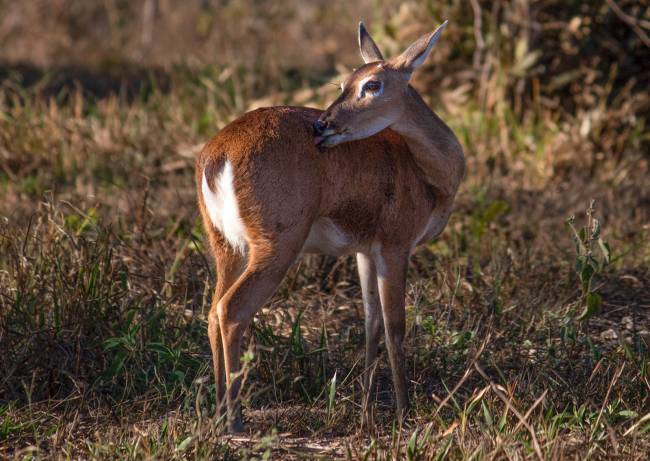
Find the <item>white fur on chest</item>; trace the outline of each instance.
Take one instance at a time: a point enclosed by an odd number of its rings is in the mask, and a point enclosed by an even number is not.
[[[206,209],[209,217],[213,224],[221,233],[230,245],[236,250],[244,254],[248,248],[246,229],[240,215],[239,207],[235,193],[233,181],[234,178],[232,164],[227,160],[216,178],[209,178],[214,180],[214,193],[210,188],[204,171],[202,183],[202,192]]]

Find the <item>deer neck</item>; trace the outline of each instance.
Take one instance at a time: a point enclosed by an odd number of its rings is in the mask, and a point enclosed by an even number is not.
[[[405,101],[406,105],[402,115],[390,128],[401,135],[407,143],[416,163],[422,171],[425,182],[432,187],[442,202],[452,202],[464,174],[465,164],[463,152],[459,142],[451,130],[426,104],[415,90],[409,85]]]

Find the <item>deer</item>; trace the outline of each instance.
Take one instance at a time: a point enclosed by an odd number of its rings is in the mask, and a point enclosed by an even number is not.
[[[216,285],[208,316],[208,334],[212,355],[217,401],[230,433],[243,432],[240,392],[242,383],[240,356],[243,337],[254,315],[275,292],[290,267],[303,254],[356,255],[365,321],[365,367],[361,381],[366,396],[374,386],[372,369],[377,359],[381,328],[385,333],[385,344],[390,364],[398,416],[404,415],[409,406],[403,341],[405,337],[405,300],[409,259],[416,246],[439,236],[447,224],[465,169],[464,151],[451,129],[431,110],[409,82],[413,73],[423,65],[447,24],[447,20],[434,31],[422,36],[399,55],[386,60],[361,21],[358,27],[358,46],[364,63],[343,81],[340,94],[325,111],[307,107],[277,106],[249,111],[221,129],[202,149],[196,161],[196,178],[199,208],[210,249],[216,264]]]

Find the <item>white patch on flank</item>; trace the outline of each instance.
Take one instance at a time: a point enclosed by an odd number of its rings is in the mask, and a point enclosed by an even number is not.
[[[340,255],[350,248],[352,241],[330,218],[320,218],[313,223],[308,236],[302,248],[302,253],[320,253],[334,255]]]
[[[375,77],[369,76],[371,77],[367,77],[360,82],[357,88],[357,96],[359,99],[362,98],[365,92],[364,89],[365,84],[369,81],[373,79]],[[380,88],[378,91],[374,92],[368,92],[372,97],[376,97],[380,96],[383,92],[384,88],[384,86],[383,82],[380,82]]]
[[[226,161],[221,171],[214,180],[215,192],[211,190],[204,172],[202,183],[202,192],[207,212],[214,226],[221,232],[224,237],[233,248],[241,253],[245,253],[247,246],[247,240],[246,229],[240,215],[236,196],[233,183],[233,171],[232,164],[228,161]]]

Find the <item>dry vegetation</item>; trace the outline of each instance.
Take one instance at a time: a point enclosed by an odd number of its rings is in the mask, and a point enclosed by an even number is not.
[[[408,2],[376,1],[279,2],[263,1],[8,1],[0,2],[0,374],[0,458],[201,459],[296,458],[411,459],[645,459],[650,451],[650,186],[650,137],[646,126],[650,105],[650,9],[645,2],[626,0],[592,1],[521,0]],[[360,427],[363,318],[353,258],[308,258],[293,268],[276,296],[257,317],[250,331],[245,419],[251,436],[235,438],[223,435],[223,421],[216,420],[205,317],[214,283],[194,200],[193,157],[201,144],[229,121],[254,106],[285,103],[323,107],[336,95],[339,74],[358,64],[354,30],[360,16],[389,55],[446,17],[451,22],[430,63],[417,75],[416,86],[456,132],[467,150],[468,170],[451,222],[442,237],[416,251],[409,273],[407,358],[414,409],[401,426],[393,421],[390,373],[382,353],[373,427]]]

